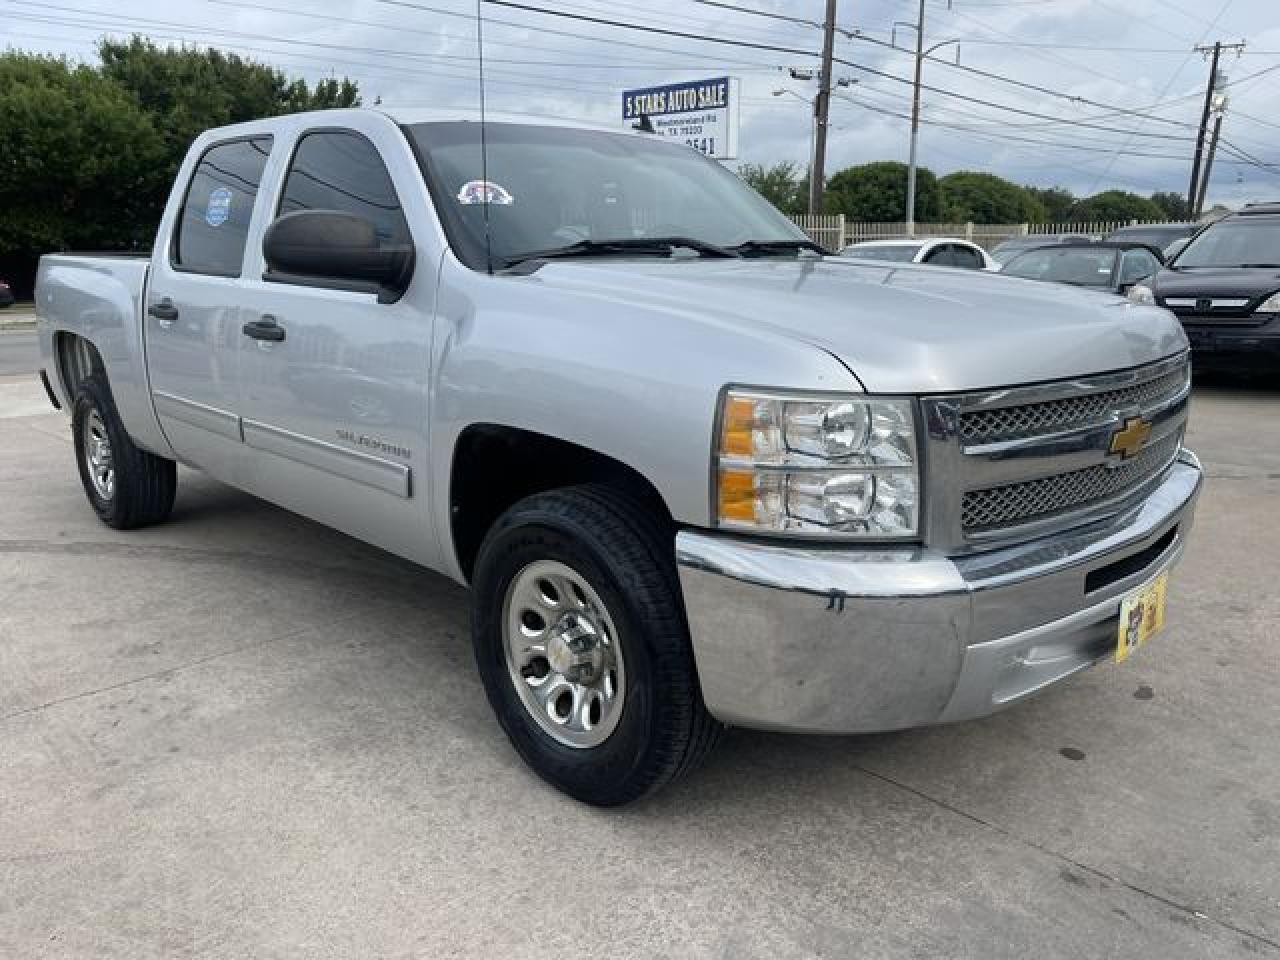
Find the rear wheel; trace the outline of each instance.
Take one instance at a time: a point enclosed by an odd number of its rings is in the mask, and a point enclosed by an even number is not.
[[[516,750],[541,777],[580,801],[603,806],[621,805],[647,795],[694,767],[712,749],[721,728],[702,703],[666,532],[654,520],[652,510],[606,486],[581,486],[532,496],[515,505],[494,524],[477,557],[473,588],[473,637],[478,667],[491,705]]]
[[[72,426],[76,458],[83,487],[91,506],[103,522],[117,529],[130,529],[160,522],[168,518],[176,493],[176,466],[174,462],[139,449],[133,443],[120,420],[105,378],[100,374],[94,374],[82,381],[75,395],[72,410]]]

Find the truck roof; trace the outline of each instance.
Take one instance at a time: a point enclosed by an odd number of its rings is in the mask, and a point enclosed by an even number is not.
[[[406,125],[433,122],[480,122],[479,110],[445,109],[426,107],[398,107],[381,105],[377,107],[340,108],[280,115],[206,130],[201,136],[202,141],[258,132],[341,123],[345,115],[382,115],[399,125]],[[565,117],[488,111],[485,118],[487,123],[514,123],[588,130],[641,137],[653,135],[630,130],[624,127],[589,123]]]

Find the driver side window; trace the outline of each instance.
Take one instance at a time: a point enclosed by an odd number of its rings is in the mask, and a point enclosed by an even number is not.
[[[309,133],[299,139],[283,189],[279,215],[304,210],[332,210],[355,214],[372,222],[380,245],[407,245],[412,243],[407,223],[390,177],[377,150],[369,140],[354,132],[329,130]]]

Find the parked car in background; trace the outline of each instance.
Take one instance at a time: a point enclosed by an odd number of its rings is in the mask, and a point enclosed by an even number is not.
[[[1192,237],[1186,237],[1175,240],[1164,249],[1164,255],[1165,263],[1168,264],[1189,245]]]
[[[0,308],[4,308],[10,306],[15,302],[15,298],[7,282],[0,280]]]
[[[958,721],[1003,709],[1099,662],[1131,655],[1131,616],[1155,632],[1163,625],[1168,572],[1183,552],[1203,474],[1183,442],[1191,394],[1186,335],[1169,311],[984,273],[831,257],[738,177],[693,149],[649,135],[524,118],[387,109],[299,113],[212,130],[197,137],[179,171],[150,257],[44,255],[35,283],[42,377],[71,419],[75,463],[91,510],[118,530],[163,522],[174,504],[179,462],[469,585],[473,652],[485,695],[519,755],[554,786],[589,804],[616,805],[640,798],[696,765],[726,726],[852,734]]]
[[[1028,251],[1009,260],[1002,267],[1002,274],[1029,279],[1071,284],[1113,293],[1126,293],[1134,284],[1151,277],[1159,271],[1163,263],[1159,249],[1143,244],[1102,242],[1085,244],[1065,244]]]
[[[1185,248],[1147,283],[1136,285],[1128,293],[1135,303],[1157,304],[1173,311],[1182,322],[1192,345],[1194,362],[1199,369],[1268,372],[1280,370],[1280,203],[1250,205],[1200,230]]]
[[[1062,234],[1029,235],[1010,238],[997,245],[990,253],[991,258],[998,264],[1003,264],[1012,257],[1028,250],[1067,243],[1076,244],[1093,242],[1094,238],[1086,234],[1068,233]]]
[[[840,251],[841,256],[863,259],[946,266],[983,270],[994,272],[999,270],[999,266],[983,248],[969,241],[953,238],[930,238],[926,239],[913,239],[866,241],[851,245]]]
[[[1170,247],[1176,242],[1190,238],[1200,228],[1200,224],[1192,222],[1178,223],[1137,225],[1119,228],[1106,237],[1106,241],[1113,242],[1142,243],[1160,249],[1167,258],[1170,253]]]

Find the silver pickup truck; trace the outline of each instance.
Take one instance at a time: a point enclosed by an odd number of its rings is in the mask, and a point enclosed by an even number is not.
[[[818,733],[881,731],[978,717],[1016,702],[1106,658],[1125,659],[1163,625],[1168,571],[1183,551],[1202,474],[1183,444],[1189,393],[1187,340],[1169,312],[1075,289],[973,272],[830,257],[721,165],[651,135],[493,116],[484,124],[440,113],[351,110],[289,116],[210,131],[198,138],[181,169],[150,258],[48,255],[40,263],[36,297],[45,378],[55,403],[70,410],[79,475],[101,520],[123,530],[167,518],[180,462],[471,586],[474,653],[488,699],[518,753],[547,781],[589,804],[619,805],[647,794],[698,763],[726,725]]]

